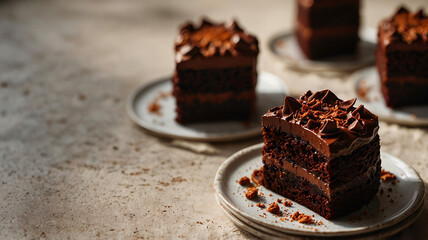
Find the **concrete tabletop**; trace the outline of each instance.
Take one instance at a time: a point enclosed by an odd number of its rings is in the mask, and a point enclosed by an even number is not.
[[[161,139],[144,131],[131,122],[125,111],[126,96],[142,83],[171,74],[174,67],[172,46],[178,25],[187,20],[197,20],[204,15],[219,21],[237,18],[244,28],[258,36],[261,48],[258,70],[271,72],[283,78],[293,94],[299,94],[309,89],[316,90],[330,88],[341,98],[353,98],[350,83],[346,81],[347,74],[318,74],[293,71],[284,67],[283,63],[270,55],[267,49],[267,39],[276,33],[291,30],[294,22],[294,1],[273,0],[263,1],[113,1],[46,1],[2,0],[0,6],[0,238],[5,239],[87,239],[133,239],[184,238],[203,239],[210,238],[239,239],[254,238],[233,225],[217,206],[214,196],[213,179],[219,166],[228,156],[245,147],[261,142],[259,138],[209,145],[218,151],[214,154],[196,153],[179,147],[168,139]],[[380,126],[381,150],[400,157],[418,170],[424,181],[428,182],[428,129],[410,128],[381,122]],[[376,27],[379,20],[392,14],[401,2],[394,0],[363,1],[363,26]],[[415,224],[391,239],[424,239],[428,233],[428,201],[426,201],[423,212]],[[413,10],[422,6],[428,9],[426,0],[410,0],[405,3]]]

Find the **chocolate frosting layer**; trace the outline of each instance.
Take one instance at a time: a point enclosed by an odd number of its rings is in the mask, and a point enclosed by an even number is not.
[[[361,105],[356,109],[354,106],[356,99],[345,101],[338,98],[334,93],[329,90],[324,90],[314,93],[309,91],[297,99],[290,97],[286,97],[284,101],[284,105],[270,109],[262,118],[262,125],[278,129],[292,135],[296,136],[309,143],[329,160],[336,157],[346,155],[352,152],[358,148],[370,142],[373,138],[377,136],[378,128],[378,117],[370,112]]]
[[[417,42],[428,43],[428,19],[423,9],[421,9],[414,13],[409,12],[405,7],[400,7],[394,15],[390,18],[384,20],[380,23],[379,28],[379,36],[384,37],[383,41],[388,44],[394,42],[403,42],[409,44]]]
[[[211,58],[221,56],[229,56],[233,57],[244,56],[249,56],[256,57],[259,51],[257,38],[255,36],[245,33],[235,20],[230,24],[216,24],[204,18],[198,27],[196,27],[191,23],[184,24],[181,28],[175,42],[176,58],[176,63],[179,63],[187,61],[193,58]]]

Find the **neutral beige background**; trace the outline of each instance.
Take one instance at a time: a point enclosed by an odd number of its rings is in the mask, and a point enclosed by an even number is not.
[[[353,97],[344,75],[338,77],[294,72],[287,69],[267,52],[266,41],[272,34],[292,29],[294,14],[294,1],[277,0],[263,1],[59,1],[12,1],[2,0],[0,6],[0,239],[43,238],[49,239],[116,238],[146,239],[169,238],[212,238],[241,239],[250,237],[239,230],[225,217],[214,201],[213,179],[219,165],[233,152],[262,141],[258,138],[230,143],[213,144],[220,152],[214,155],[199,154],[171,146],[169,142],[150,135],[135,126],[128,118],[125,111],[125,100],[128,93],[144,82],[170,74],[174,68],[172,45],[177,25],[188,19],[197,20],[202,14],[217,20],[239,19],[244,27],[258,36],[261,44],[259,69],[272,72],[282,77],[295,95],[309,89],[315,90],[329,88],[343,98]],[[428,129],[409,128],[381,123],[380,133],[383,151],[389,152],[405,160],[418,170],[424,180],[428,182]],[[364,1],[363,25],[375,27],[380,19],[391,14],[400,1],[384,0],[380,1]],[[417,222],[393,239],[423,239],[428,235],[428,206],[426,202],[424,211]],[[413,9],[428,4],[426,0],[405,1]]]

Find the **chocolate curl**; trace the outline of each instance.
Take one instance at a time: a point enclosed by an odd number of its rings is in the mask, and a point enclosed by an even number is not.
[[[329,90],[328,89],[324,96],[321,100],[322,102],[327,103],[332,105],[336,103],[337,99],[338,101],[339,99],[334,93]]]
[[[180,53],[184,56],[186,56],[191,57],[196,56],[200,54],[200,49],[198,47],[189,45],[188,43],[180,48],[179,53]]]
[[[338,107],[341,109],[346,110],[344,111],[348,111],[355,103],[357,99],[355,98],[348,100],[340,103]]]
[[[414,16],[415,16],[415,18],[421,19],[425,18],[425,16],[424,9],[422,8],[420,9],[416,12]]]
[[[363,130],[365,130],[365,128],[362,121],[357,119],[357,120],[354,121],[349,125],[348,130],[353,133],[362,134],[363,134]]]
[[[365,110],[363,105],[360,105],[359,107],[352,112],[352,116],[356,117],[357,119],[362,118],[366,117],[365,116]],[[357,113],[360,116],[358,117],[357,118]]]
[[[346,123],[348,126],[352,124],[356,119],[357,118],[352,117],[352,114],[350,117],[348,112],[348,117],[349,117],[346,121]]]
[[[313,94],[309,89],[305,94],[301,95],[299,99],[303,101],[307,101],[309,97],[313,95]]]
[[[245,35],[236,33],[238,34],[234,34],[231,38],[231,41],[232,45],[236,50],[241,51],[250,51],[251,49],[251,40],[247,38],[245,38]]]
[[[307,123],[303,126],[309,129],[313,129],[320,126],[320,122],[318,121],[314,121],[316,120],[309,119]]]
[[[292,97],[286,96],[284,100],[284,103],[282,111],[284,115],[289,115],[300,109],[302,105],[295,99]]]
[[[326,94],[328,90],[322,90],[324,91],[319,91],[315,93],[308,98],[308,102],[310,102],[314,99],[316,99],[321,100]]]
[[[238,31],[239,32],[243,32],[243,30],[239,25],[236,20],[232,20],[234,21],[229,25],[228,29],[229,28],[232,30]]]
[[[213,24],[208,18],[204,17],[203,16],[200,26],[200,28],[207,26],[213,26]]]
[[[243,51],[247,51],[251,49],[251,44],[248,43],[243,37],[238,34],[234,34],[231,38],[231,42],[233,47],[237,50]]]
[[[409,11],[406,7],[402,6],[401,5],[397,11],[396,11],[395,15],[401,14],[404,13],[409,13]]]
[[[332,120],[328,119],[326,120],[325,120],[321,126],[320,131],[321,137],[330,137],[336,135],[340,130],[337,126],[336,122]]]
[[[191,22],[187,22],[183,24],[180,28],[180,33],[190,32],[194,31],[194,26]]]

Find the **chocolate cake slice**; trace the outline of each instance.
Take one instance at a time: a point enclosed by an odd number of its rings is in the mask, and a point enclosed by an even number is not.
[[[298,99],[286,96],[283,106],[271,108],[262,118],[262,125],[264,140],[264,146],[262,152],[263,167],[262,172],[262,184],[266,187],[311,209],[327,219],[340,217],[360,208],[374,197],[380,184],[380,173],[381,169],[380,150],[378,131],[378,118],[367,110],[361,104],[357,109],[353,106],[356,100],[355,98],[344,102],[329,90],[313,93],[309,91]]]
[[[298,43],[305,56],[309,59],[320,59],[337,55],[347,54],[351,54],[355,52],[357,44],[359,40],[358,33],[360,18],[359,12],[360,4],[359,0],[297,0],[297,18],[295,31]]]
[[[381,82],[381,90],[386,103],[390,107],[395,108],[403,106],[428,104],[428,16],[421,10],[411,14],[406,8],[402,7],[390,18],[384,20],[379,24],[378,37],[378,43],[376,53],[376,63]]]
[[[184,123],[229,120],[249,120],[255,109],[256,96],[255,89],[257,81],[257,73],[256,66],[259,49],[257,39],[253,36],[244,32],[235,21],[231,24],[215,24],[204,19],[199,27],[195,27],[192,23],[188,23],[181,27],[180,32],[175,43],[175,51],[176,69],[172,78],[173,86],[173,91],[176,101],[177,122]]]

